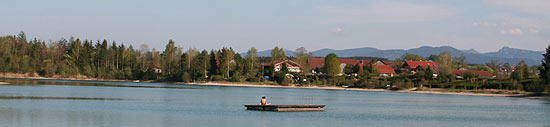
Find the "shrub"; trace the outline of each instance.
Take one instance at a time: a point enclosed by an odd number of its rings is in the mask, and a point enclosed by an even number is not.
[[[222,75],[213,75],[212,77],[212,81],[224,81],[224,79]]]
[[[182,81],[185,82],[190,82],[191,80],[191,76],[188,72],[184,72],[182,76]]]
[[[241,82],[241,77],[239,72],[237,72],[233,74],[231,78],[231,82]]]

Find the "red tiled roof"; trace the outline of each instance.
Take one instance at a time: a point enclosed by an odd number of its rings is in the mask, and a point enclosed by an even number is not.
[[[472,71],[481,77],[492,77],[494,76],[491,72],[487,71]],[[453,70],[453,72],[452,73],[456,75],[462,75],[468,71],[469,70]]]
[[[283,62],[287,62],[289,65],[294,66],[300,66],[298,64],[290,60],[276,60],[272,62],[264,63],[261,65],[266,66],[271,66],[273,62],[273,64],[278,64]]]
[[[310,65],[310,69],[320,68],[324,67],[324,58],[308,58],[308,64]]]
[[[391,61],[387,60],[379,60],[386,65],[391,65],[392,64]]]
[[[421,69],[427,69],[428,67],[435,73],[439,72],[438,71],[438,64],[436,62],[428,61],[405,61],[405,64],[407,64],[409,68],[410,69],[414,69],[418,67],[419,66],[423,68]]]
[[[390,66],[388,65],[377,65],[377,71],[381,74],[396,74],[395,70]]]

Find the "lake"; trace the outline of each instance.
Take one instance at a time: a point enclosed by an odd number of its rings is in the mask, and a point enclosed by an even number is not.
[[[289,88],[232,87],[226,86],[204,86],[158,83],[110,82],[92,81],[0,79],[0,82],[8,82],[10,85],[0,85],[0,126],[5,127],[153,127],[205,126],[216,127],[224,126],[231,127],[296,127],[300,126],[323,127],[341,126],[345,127],[362,126],[412,126],[435,127],[467,126],[498,127],[508,126],[515,127],[550,127],[550,101],[541,99],[534,99],[503,97],[490,97],[401,93],[311,89]],[[269,102],[273,104],[326,104],[325,111],[317,112],[274,112],[250,111],[245,109],[244,104],[258,104],[261,96],[266,96]]]

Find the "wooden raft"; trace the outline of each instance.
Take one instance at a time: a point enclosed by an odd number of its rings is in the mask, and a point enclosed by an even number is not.
[[[247,109],[248,110],[270,111],[285,112],[290,112],[307,111],[324,111],[324,109],[325,105],[244,105]]]

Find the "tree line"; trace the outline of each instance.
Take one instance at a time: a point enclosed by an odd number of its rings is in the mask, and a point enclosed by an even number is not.
[[[78,38],[63,39],[48,42],[35,39],[28,41],[24,31],[16,36],[6,36],[0,37],[0,72],[4,72],[28,74],[32,76],[83,77],[106,79],[143,80],[176,81],[197,81],[215,78],[222,79],[229,79],[233,76],[245,76],[251,79],[257,79],[262,76],[261,71],[260,60],[265,58],[258,57],[256,48],[252,48],[247,52],[246,57],[242,57],[231,48],[224,48],[217,50],[204,50],[200,51],[194,48],[190,48],[184,51],[182,47],[176,46],[174,41],[170,40],[163,51],[159,51],[155,49],[151,49],[146,45],[141,45],[138,50],[131,45],[118,44],[114,41],[110,42],[106,40],[97,41],[87,40],[82,40]]]
[[[287,56],[282,48],[274,47],[271,53],[271,57],[259,57],[257,49],[252,47],[243,55],[236,52],[230,47],[225,47],[221,49],[205,50],[198,50],[194,48],[185,49],[175,45],[175,41],[169,40],[163,52],[145,45],[135,48],[131,45],[118,44],[114,41],[110,42],[106,40],[82,40],[78,38],[63,39],[48,42],[41,40],[33,39],[27,41],[26,33],[22,32],[15,36],[6,36],[0,37],[0,72],[26,74],[34,76],[57,77],[83,77],[105,79],[140,80],[146,80],[184,82],[202,81],[265,82],[273,81],[285,85],[289,84],[308,85],[336,85],[367,88],[380,88],[386,85],[399,86],[404,89],[422,84],[446,87],[450,86],[441,84],[458,84],[463,88],[471,88],[468,84],[479,83],[473,87],[482,87],[503,89],[530,88],[524,85],[544,83],[547,87],[550,75],[549,68],[550,52],[548,48],[541,66],[534,66],[530,67],[524,62],[517,62],[515,72],[500,73],[498,70],[503,66],[510,71],[511,67],[509,63],[502,63],[492,60],[483,65],[469,65],[464,56],[452,56],[450,52],[445,52],[425,58],[415,54],[407,53],[392,62],[391,66],[399,72],[404,61],[435,61],[439,66],[436,73],[432,68],[428,68],[424,71],[414,74],[404,74],[394,77],[379,77],[376,66],[370,64],[366,66],[350,65],[340,68],[339,57],[333,53],[326,55],[323,68],[311,68],[308,60],[313,54],[303,47],[297,48],[293,57]],[[490,81],[465,83],[458,81],[452,71],[457,69],[480,70],[490,71],[497,76],[493,83]],[[269,63],[273,65],[273,61],[291,59],[300,65],[302,72],[298,73],[290,73],[284,63],[281,71],[275,71],[271,68],[264,68],[263,63]],[[478,75],[468,71],[464,76],[465,79],[475,79]],[[323,75],[307,75],[312,71],[325,73]],[[352,59],[380,59],[367,57],[352,57]],[[541,70],[539,76],[535,75],[535,71]],[[435,79],[432,75],[435,73],[439,74]],[[515,86],[519,84],[524,86]]]

